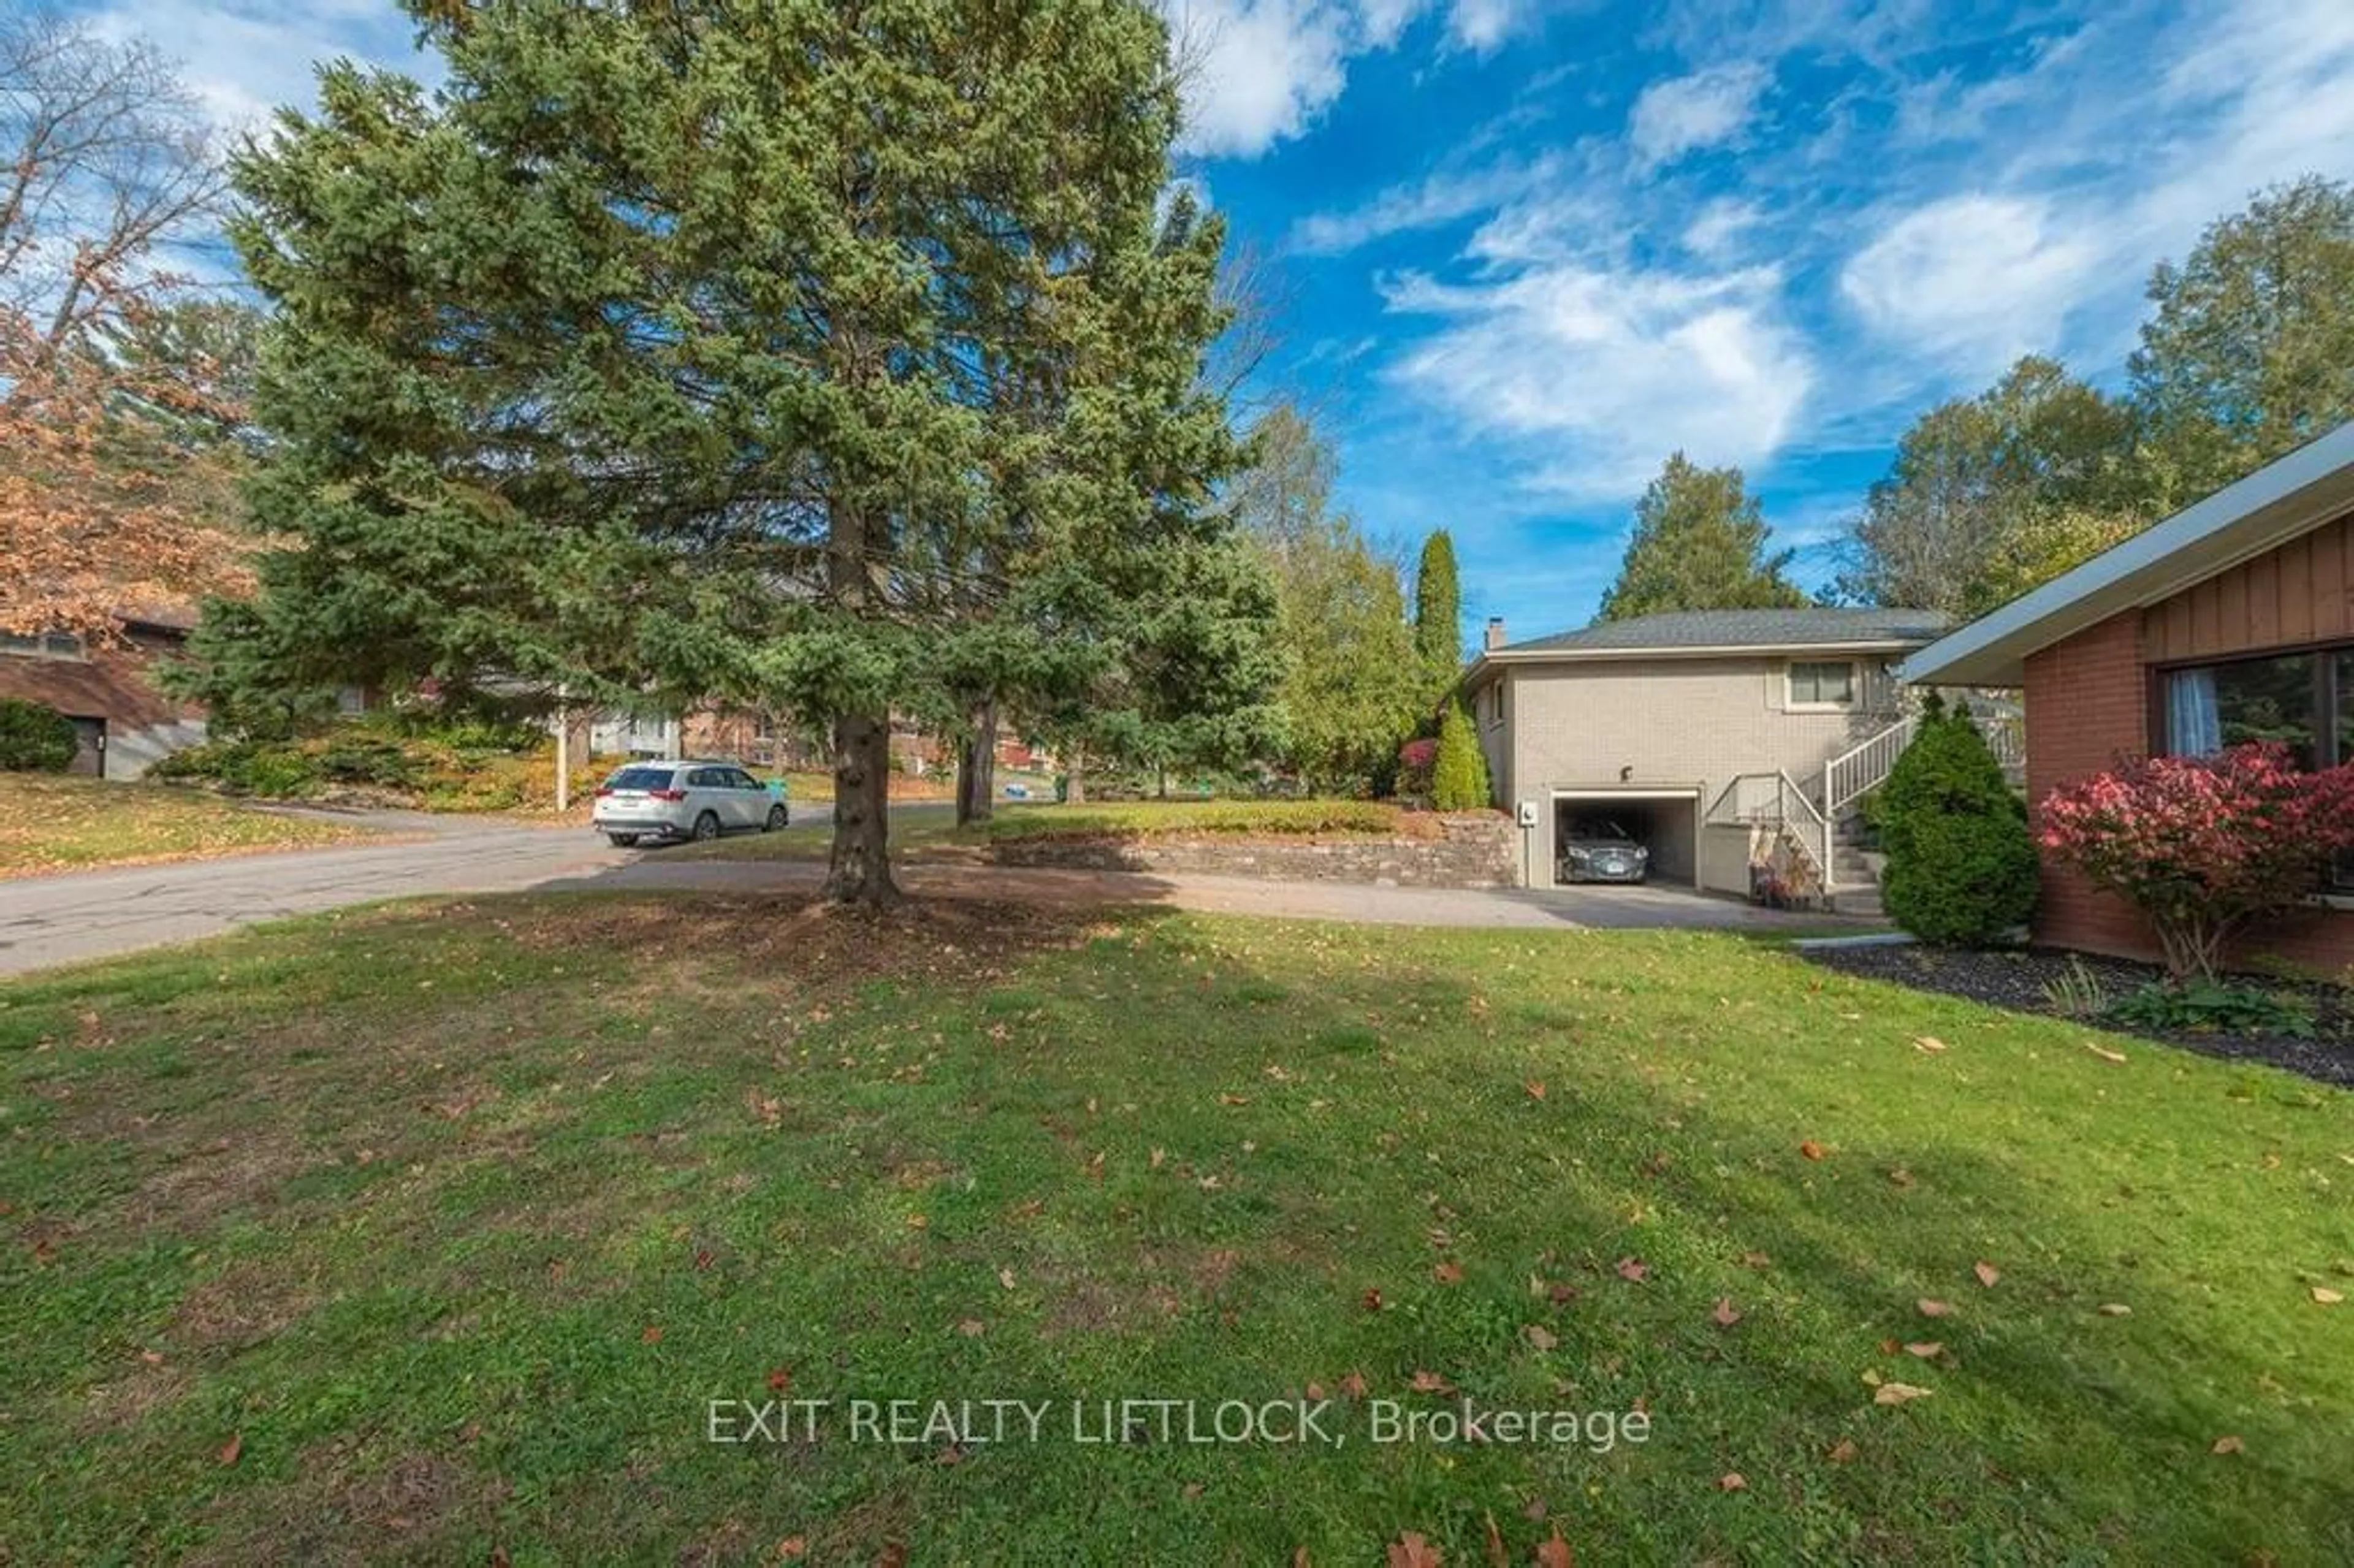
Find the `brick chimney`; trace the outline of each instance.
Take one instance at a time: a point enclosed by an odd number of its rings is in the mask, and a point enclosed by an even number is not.
[[[1490,652],[1502,648],[1506,643],[1505,620],[1500,617],[1490,617],[1486,623],[1484,649]]]

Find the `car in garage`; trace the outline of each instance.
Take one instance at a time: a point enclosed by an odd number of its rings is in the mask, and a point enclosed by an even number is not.
[[[644,842],[708,841],[730,832],[777,831],[790,824],[790,805],[780,785],[773,788],[737,765],[721,762],[673,759],[631,763],[614,771],[596,791],[591,825],[617,846],[631,847]]]
[[[1617,818],[1585,817],[1574,820],[1567,826],[1560,846],[1558,880],[1563,883],[1643,883],[1649,874],[1649,847],[1635,838]]]

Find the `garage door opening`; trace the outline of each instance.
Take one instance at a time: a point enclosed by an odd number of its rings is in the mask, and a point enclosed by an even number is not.
[[[1699,885],[1698,795],[1638,795],[1562,790],[1554,795],[1553,883],[1617,881],[1609,872],[1623,861],[1616,847],[1632,843],[1647,851],[1644,867],[1649,881],[1688,886]]]

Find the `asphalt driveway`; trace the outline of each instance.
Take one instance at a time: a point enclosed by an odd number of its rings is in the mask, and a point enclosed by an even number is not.
[[[811,891],[821,882],[823,865],[809,861],[726,862],[615,849],[584,828],[553,828],[409,813],[369,813],[364,821],[405,836],[398,842],[0,881],[0,976],[208,937],[251,923],[388,898],[440,894],[661,889],[742,893]],[[1827,917],[1794,916],[1665,888],[1608,887],[1478,891],[1005,867],[964,862],[903,865],[897,874],[905,888],[928,896],[1083,904],[1154,904],[1214,912],[1378,924],[1523,928],[1692,928],[1769,931],[1840,924]],[[827,808],[801,809],[796,820],[824,821]]]

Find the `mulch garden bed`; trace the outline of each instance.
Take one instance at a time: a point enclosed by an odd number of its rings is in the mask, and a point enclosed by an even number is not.
[[[1807,958],[1844,973],[1952,995],[2014,1011],[2059,1017],[2047,989],[2081,965],[2094,977],[2110,1001],[2119,1000],[2163,975],[2155,965],[2040,949],[1971,951],[1908,945],[1812,948]],[[2104,1022],[2101,1027],[2175,1044],[2212,1057],[2264,1063],[2333,1086],[2354,1088],[2354,1001],[2346,988],[2327,983],[2239,975],[2232,982],[2306,1002],[2316,1016],[2316,1033],[2312,1039],[2276,1033],[2221,1033],[2145,1029]]]

